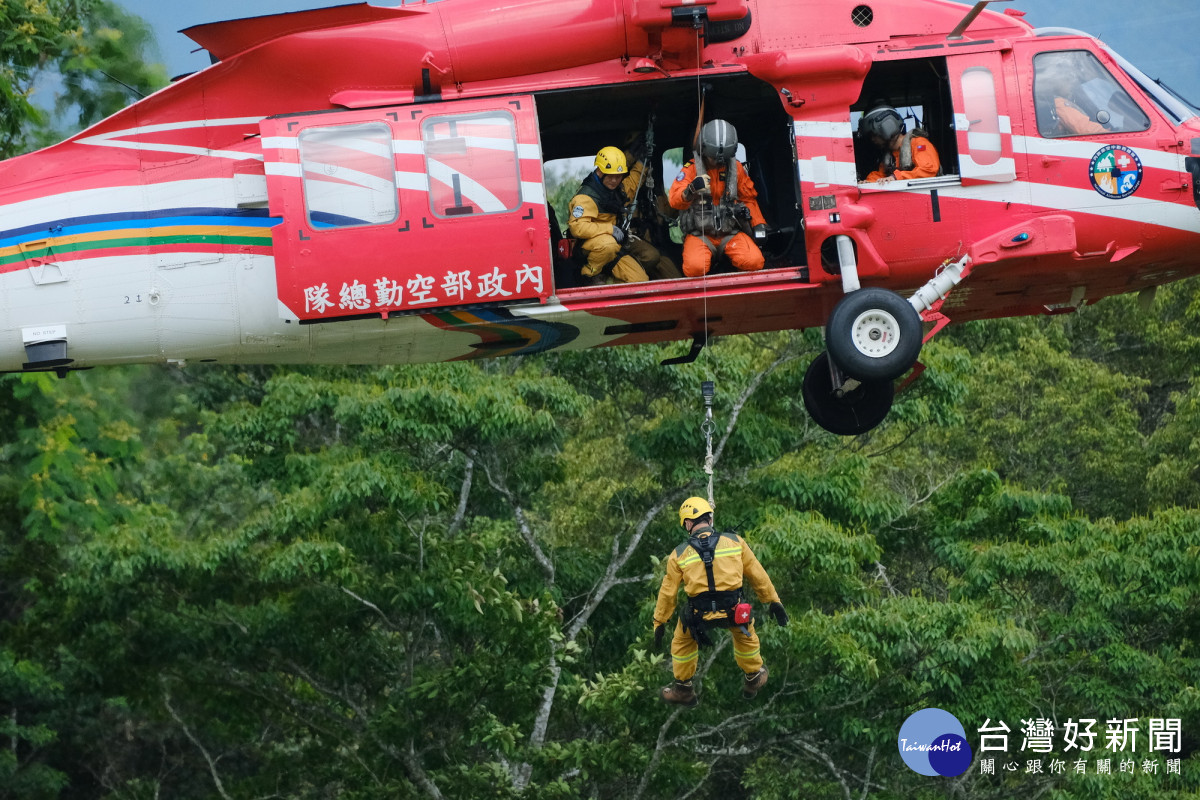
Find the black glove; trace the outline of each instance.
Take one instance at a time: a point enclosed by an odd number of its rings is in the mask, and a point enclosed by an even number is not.
[[[705,191],[709,191],[711,183],[709,176],[707,174],[696,177],[688,186],[688,191],[693,194]]]
[[[788,624],[789,618],[783,606],[780,602],[774,602],[769,605],[769,611],[774,617],[778,625],[782,627],[786,626]]]
[[[665,633],[665,624],[661,624],[656,627],[654,633],[655,649],[661,649],[663,640]]]
[[[614,225],[612,235],[617,242],[620,243],[624,240],[625,234],[623,230],[618,226]]]
[[[767,229],[765,224],[755,225],[753,229],[754,239],[757,241],[764,241],[767,236]]]
[[[644,138],[640,137],[630,144],[627,151],[629,162],[632,166],[646,157],[647,150]]]
[[[734,206],[734,214],[736,218],[740,220],[749,221],[751,217],[750,209],[745,204],[738,204]]]

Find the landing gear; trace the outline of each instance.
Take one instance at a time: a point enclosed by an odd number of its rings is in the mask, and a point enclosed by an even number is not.
[[[815,422],[829,432],[840,435],[858,435],[874,428],[886,417],[893,403],[894,388],[892,379],[867,381],[848,379],[832,364],[828,353],[821,353],[808,367],[802,385],[802,396],[806,409]]]
[[[826,325],[826,345],[833,362],[850,377],[865,382],[892,381],[907,372],[915,363],[921,350],[923,333],[921,316],[910,302],[894,292],[879,288],[864,288],[846,294],[834,309]]]
[[[885,289],[860,287],[852,239],[843,235],[825,241],[821,254],[831,259],[834,245],[845,296],[838,302],[828,320],[825,332],[827,351],[812,362],[803,380],[802,395],[807,411],[822,428],[839,435],[857,435],[872,429],[886,417],[894,398],[893,381],[915,366],[924,341],[950,322],[940,311],[945,296],[972,271],[969,254],[954,262],[945,261],[933,276],[908,299]],[[926,338],[923,334],[923,320],[934,325]]]

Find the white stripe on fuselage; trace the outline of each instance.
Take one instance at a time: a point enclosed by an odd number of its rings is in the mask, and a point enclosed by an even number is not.
[[[235,179],[231,178],[169,181],[142,185],[106,187],[59,193],[0,206],[0,220],[4,230],[11,230],[71,217],[83,217],[93,215],[186,208],[236,208]]]
[[[170,152],[188,155],[198,155],[239,160],[262,159],[261,153],[224,150],[213,150],[208,148],[172,143],[137,141],[129,141],[127,137],[140,136],[157,133],[194,129],[215,128],[242,125],[255,126],[249,134],[257,134],[259,122],[265,117],[247,117],[184,121],[143,126],[82,137],[74,141],[80,144],[109,147],[151,152]]]
[[[1111,144],[1122,144],[1107,140],[1045,139],[1038,137],[1014,136],[1014,148],[1031,156],[1038,156],[1076,159],[1087,162],[1101,149]],[[1180,154],[1135,147],[1130,147],[1137,155],[1143,167],[1181,172],[1184,170],[1183,158]]]
[[[960,185],[940,185],[936,187],[941,197],[997,203],[1029,204],[1047,211],[1065,211],[1139,222],[1190,232],[1200,232],[1200,213],[1192,205],[1136,196],[1116,200],[1108,199],[1089,189],[1060,187],[1038,182],[1013,181],[964,187]],[[858,183],[856,163],[819,157],[799,160],[799,173],[804,182],[814,184],[818,190],[827,186],[855,186],[868,191],[925,192],[930,191],[903,181],[879,186],[866,186]],[[1056,139],[1013,135],[1013,147],[1016,152],[1034,158],[1045,157],[1076,160],[1082,170],[1098,150],[1114,142],[1104,140]],[[795,121],[793,125],[797,137],[842,140],[848,145],[853,144],[851,124],[844,121]],[[1179,154],[1144,148],[1131,147],[1146,168],[1183,172],[1183,161]]]
[[[1062,211],[1144,223],[1194,233],[1200,232],[1200,211],[1194,205],[1131,196],[1123,199],[1107,199],[1090,189],[1061,187],[1043,183],[1012,181],[964,187],[960,184],[940,185],[936,187],[940,197],[1003,204],[1031,205],[1049,212]],[[847,162],[824,162],[821,185],[855,186],[867,192],[897,192],[926,194],[930,191],[903,181],[881,185],[859,184],[856,179],[855,164]],[[804,181],[813,183],[818,177],[811,160],[801,161],[801,176]]]

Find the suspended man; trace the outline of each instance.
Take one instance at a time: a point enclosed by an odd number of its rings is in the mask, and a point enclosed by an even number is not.
[[[683,584],[687,597],[675,629],[671,647],[674,683],[661,689],[660,696],[668,703],[694,707],[699,702],[692,680],[697,668],[699,647],[712,645],[711,628],[728,628],[731,632],[735,661],[744,673],[743,696],[751,700],[767,682],[768,672],[760,653],[760,643],[750,611],[742,595],[743,579],[749,579],[759,600],[769,603],[769,610],[781,627],[787,624],[788,616],[768,575],[744,540],[734,533],[716,533],[713,527],[714,509],[704,498],[690,497],[679,508],[679,520],[689,538],[669,555],[654,614],[655,643],[661,646],[666,624],[675,610],[678,587]]]

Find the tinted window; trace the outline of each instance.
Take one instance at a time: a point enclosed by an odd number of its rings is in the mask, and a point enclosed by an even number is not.
[[[439,218],[512,211],[522,204],[514,117],[503,112],[485,112],[475,114],[436,116],[422,121],[422,134],[429,184],[431,209]]]
[[[1150,120],[1094,55],[1086,51],[1057,51],[1038,54],[1034,58],[1034,92],[1039,134],[1046,137],[1080,136],[1143,131],[1149,128]]]

